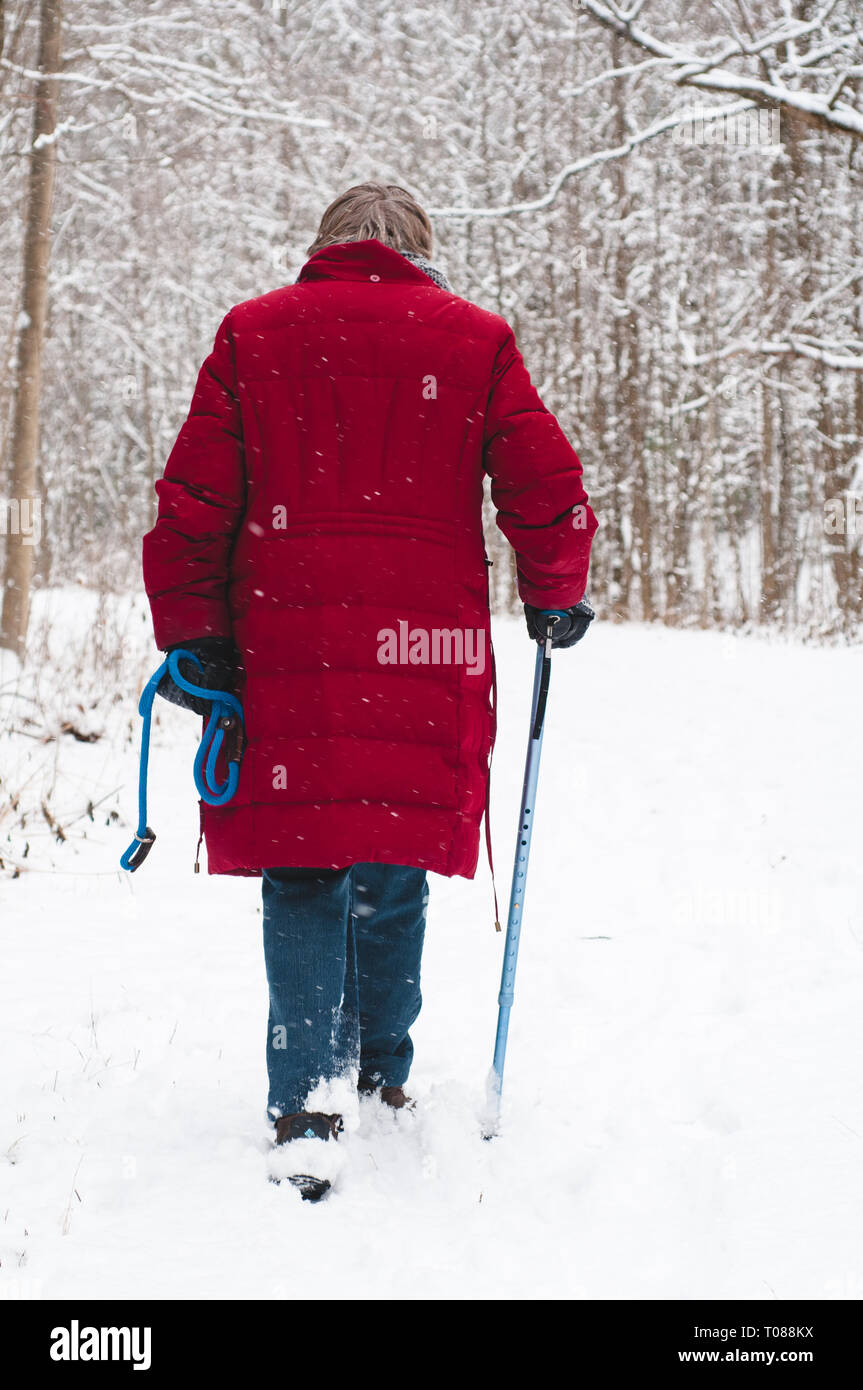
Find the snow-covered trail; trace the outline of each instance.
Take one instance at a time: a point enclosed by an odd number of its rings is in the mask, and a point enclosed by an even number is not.
[[[473,881],[433,879],[412,1091],[420,1103],[417,1115],[394,1117],[365,1102],[339,1192],[317,1207],[265,1181],[265,1002],[258,883],[192,875],[197,819],[190,772],[196,721],[165,709],[151,770],[151,816],[160,840],[135,878],[111,872],[129,836],[116,827],[62,852],[60,872],[0,882],[2,949],[0,1172],[0,1294],[100,1298],[858,1298],[863,1296],[863,933],[860,721],[863,649],[825,650],[706,634],[598,624],[581,648],[556,655],[508,1067],[504,1134],[483,1144],[478,1123],[493,1040],[502,939],[495,934],[487,869]],[[493,770],[493,823],[502,907],[506,907],[534,655],[518,622],[497,623],[502,725]],[[112,770],[133,813],[135,758],[127,752]],[[106,762],[99,744],[70,750],[82,769]]]

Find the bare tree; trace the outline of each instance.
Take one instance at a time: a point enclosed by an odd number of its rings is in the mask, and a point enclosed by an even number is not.
[[[59,85],[55,77],[60,68],[62,17],[62,0],[41,0],[38,64],[40,74],[35,87],[28,179],[27,212],[23,259],[23,285],[19,323],[9,481],[12,500],[18,511],[19,524],[8,535],[4,572],[2,618],[0,622],[0,644],[23,656],[26,641],[34,560],[32,511],[40,505],[37,495],[37,465],[43,348],[47,303],[47,281],[50,257],[50,230],[56,159],[55,133]],[[22,512],[30,508],[31,526],[22,525]]]

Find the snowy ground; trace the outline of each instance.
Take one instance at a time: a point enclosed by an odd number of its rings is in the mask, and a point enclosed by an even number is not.
[[[317,1208],[265,1181],[265,998],[257,884],[192,876],[197,817],[190,779],[196,722],[165,708],[153,758],[150,813],[160,841],[135,879],[114,870],[129,827],[100,821],[55,851],[56,870],[0,880],[2,1105],[0,1113],[0,1295],[57,1298],[860,1298],[863,1294],[863,1077],[863,902],[861,898],[860,725],[863,649],[826,650],[707,634],[597,624],[584,646],[556,657],[500,1139],[481,1143],[478,1124],[493,1039],[502,937],[494,935],[489,879],[432,881],[422,1016],[414,1031],[416,1116],[393,1117],[364,1104],[339,1191]],[[518,622],[497,624],[502,730],[495,759],[493,826],[502,906],[506,906],[533,656]],[[127,818],[134,812],[134,751],[63,740],[70,785],[118,786]]]

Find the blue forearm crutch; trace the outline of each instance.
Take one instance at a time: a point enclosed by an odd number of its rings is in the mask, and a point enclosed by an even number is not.
[[[528,742],[503,958],[495,1048],[489,1090],[493,1109],[484,1138],[490,1138],[496,1133],[499,1119],[510,1015],[514,1000],[514,989],[524,905],[547,700],[550,677],[552,645],[555,627],[569,616],[557,610],[544,610],[541,616],[546,628],[547,637],[537,650]]]

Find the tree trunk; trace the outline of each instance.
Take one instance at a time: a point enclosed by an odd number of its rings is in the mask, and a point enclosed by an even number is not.
[[[768,375],[773,359],[768,359],[762,368],[760,388],[761,408],[761,435],[758,462],[758,492],[760,547],[760,594],[758,607],[761,621],[768,623],[776,620],[780,602],[777,549],[776,448],[773,391]],[[777,293],[777,221],[772,183],[780,177],[778,169],[771,165],[770,188],[766,217],[766,230],[762,287],[763,302],[773,306]]]
[[[50,226],[56,158],[54,138],[59,86],[55,76],[60,67],[62,0],[41,0],[38,68],[41,72],[34,95],[33,136],[29,159],[26,228],[23,261],[23,288],[17,352],[9,486],[12,504],[17,508],[18,524],[9,527],[5,560],[0,644],[23,656],[27,633],[35,541],[39,532],[32,527],[40,505],[36,490],[42,355],[47,305],[47,279],[50,255]],[[30,526],[22,524],[29,513]]]
[[[615,300],[612,330],[614,373],[610,388],[612,395],[610,416],[613,423],[610,460],[615,490],[615,509],[618,520],[616,543],[625,546],[614,610],[615,617],[625,619],[633,617],[632,591],[636,572],[639,580],[640,618],[651,622],[655,616],[652,585],[652,546],[649,491],[644,450],[644,430],[641,414],[641,361],[639,329],[634,307],[629,303],[630,277],[635,258],[627,239],[627,219],[632,207],[625,162],[617,159],[612,173],[619,230],[612,273]],[[623,77],[614,79],[614,140],[623,144],[627,134],[626,109],[628,85]],[[616,34],[611,45],[613,68],[621,67],[621,42]],[[629,517],[631,536],[624,541],[622,518]]]

